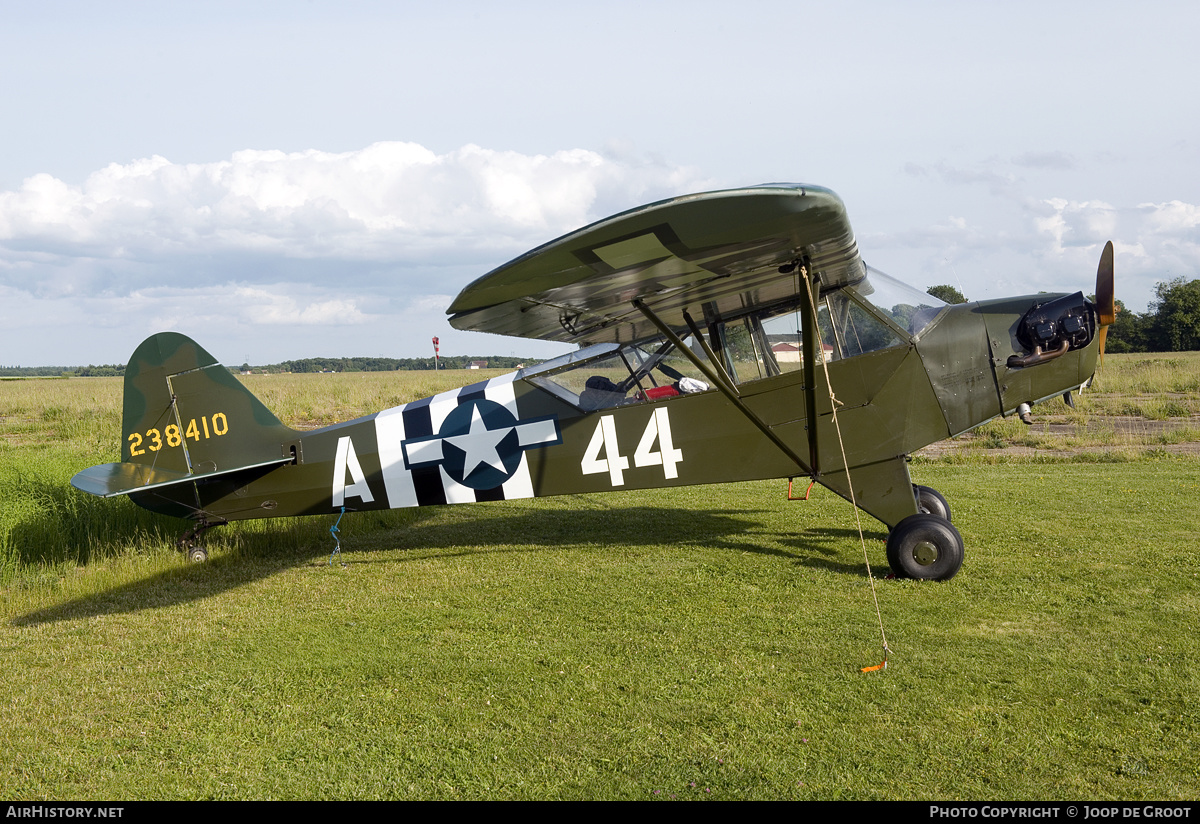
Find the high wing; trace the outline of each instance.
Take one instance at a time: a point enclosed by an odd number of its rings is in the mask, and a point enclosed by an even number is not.
[[[704,305],[721,316],[793,297],[800,287],[792,263],[804,258],[825,289],[859,281],[866,273],[841,200],[832,190],[815,186],[782,183],[690,195],[666,200],[621,213],[551,241],[490,272],[464,288],[448,310],[450,324],[457,329],[576,343],[629,342],[655,334],[655,326],[632,302],[638,299],[670,327],[685,328],[684,311]]]

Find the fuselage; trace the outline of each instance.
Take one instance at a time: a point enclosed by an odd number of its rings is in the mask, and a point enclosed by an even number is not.
[[[915,512],[902,459],[916,450],[1032,403],[1078,388],[1095,372],[1096,342],[1033,366],[1009,366],[1010,359],[1026,353],[1017,329],[1031,308],[1058,296],[1041,295],[937,308],[911,336],[894,330],[879,348],[853,353],[848,346],[823,358],[812,395],[816,435],[810,439],[805,371],[787,368],[781,353],[773,366],[734,387],[742,408],[700,377],[690,383],[673,377],[690,368],[685,353],[664,348],[597,346],[533,369],[522,370],[323,429],[304,431],[272,429],[270,436],[291,462],[257,471],[199,479],[193,488],[131,494],[139,504],[168,514],[226,520],[476,502],[810,475],[849,498],[849,482],[860,488],[859,505],[889,525]],[[189,461],[228,465],[238,457],[219,448],[227,433],[256,425],[245,415],[198,388],[182,401],[181,420],[197,421]],[[803,467],[765,435],[764,426],[806,460]],[[746,370],[727,352],[726,371]],[[845,465],[863,480],[845,481]]]

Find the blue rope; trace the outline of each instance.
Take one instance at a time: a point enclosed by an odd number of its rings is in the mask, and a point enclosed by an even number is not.
[[[339,516],[335,524],[331,526],[329,530],[335,542],[335,548],[331,554],[328,565],[332,565],[334,557],[341,553],[340,541],[338,537],[340,522],[346,511],[345,506],[342,506]]]

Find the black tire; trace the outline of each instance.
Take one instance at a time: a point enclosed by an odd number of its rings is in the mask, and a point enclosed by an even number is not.
[[[892,531],[887,542],[887,559],[896,577],[923,580],[948,580],[956,574],[962,565],[964,554],[964,547],[960,532],[948,521],[934,514],[923,513],[905,517]]]
[[[187,550],[187,558],[193,563],[205,563],[208,559],[208,552],[203,546],[193,546]]]
[[[937,515],[947,521],[952,521],[951,511],[948,502],[944,496],[936,490],[928,486],[912,485],[917,501],[918,511],[923,514]]]

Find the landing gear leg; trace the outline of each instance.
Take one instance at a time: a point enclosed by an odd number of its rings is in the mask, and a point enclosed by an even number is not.
[[[917,500],[918,509],[920,513],[936,515],[947,521],[952,521],[950,508],[948,502],[944,496],[936,490],[927,486],[913,485],[914,493]]]

